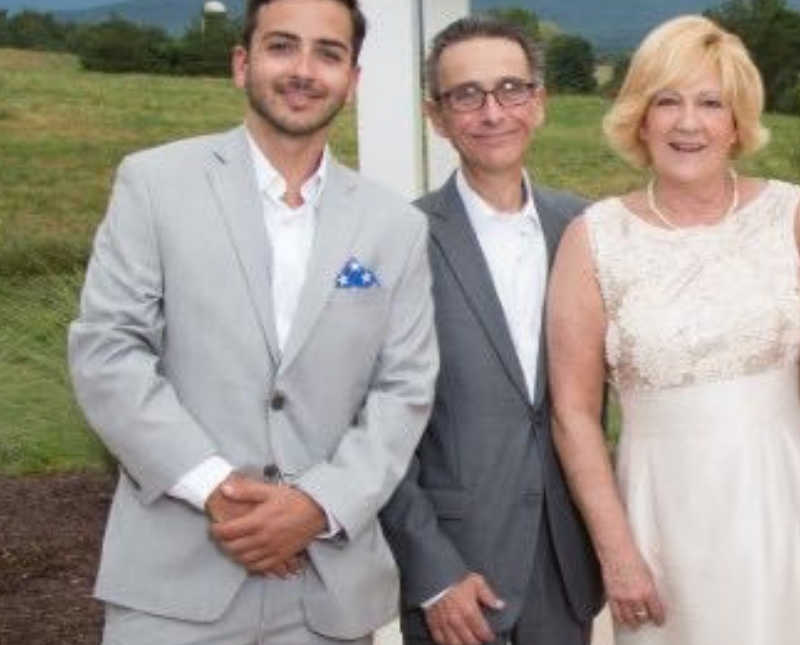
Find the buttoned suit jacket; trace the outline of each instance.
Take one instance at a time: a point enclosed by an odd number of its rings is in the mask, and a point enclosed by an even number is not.
[[[507,631],[518,619],[531,576],[540,522],[548,522],[569,604],[578,620],[589,621],[602,605],[602,588],[596,559],[577,511],[570,499],[552,443],[547,395],[546,346],[541,336],[535,394],[531,401],[505,316],[478,240],[471,225],[453,175],[442,188],[423,197],[416,204],[428,214],[436,323],[441,359],[433,413],[408,472],[382,514],[382,524],[401,570],[402,628],[405,634],[429,637],[420,605],[471,571],[481,573],[506,604],[505,610],[486,614],[496,631]],[[533,198],[543,230],[550,266],[559,238],[571,217],[582,210],[586,202],[571,195],[533,186]]]
[[[187,472],[213,454],[221,455],[235,467],[254,471],[271,462],[332,514],[344,529],[336,539],[312,541],[307,553],[323,584],[309,585],[303,600],[308,623],[313,630],[342,639],[360,637],[387,621],[396,610],[398,587],[396,568],[376,516],[401,478],[429,415],[438,361],[433,320],[425,218],[415,208],[331,160],[320,204],[309,268],[284,351],[279,350],[273,318],[270,273],[271,252],[244,127],[229,132],[181,141],[132,155],[119,168],[107,215],[99,228],[82,295],[80,313],[69,332],[69,363],[77,397],[94,429],[122,465],[106,531],[95,594],[103,600],[150,613],[195,621],[212,621],[223,613],[248,574],[213,543],[204,514],[165,493]],[[351,257],[376,274],[379,284],[371,288],[336,288],[336,277]]]

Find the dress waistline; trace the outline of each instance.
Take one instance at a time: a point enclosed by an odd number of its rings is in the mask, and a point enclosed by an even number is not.
[[[750,432],[792,422],[800,417],[800,373],[796,364],[727,380],[666,389],[622,392],[620,396],[625,434],[650,435],[690,433],[694,436],[707,432],[717,434],[721,431],[733,435],[740,431]]]

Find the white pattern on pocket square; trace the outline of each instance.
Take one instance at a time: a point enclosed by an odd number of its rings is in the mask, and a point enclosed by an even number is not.
[[[380,285],[379,281],[375,273],[371,270],[365,267],[355,258],[351,257],[336,277],[336,288],[369,288]]]

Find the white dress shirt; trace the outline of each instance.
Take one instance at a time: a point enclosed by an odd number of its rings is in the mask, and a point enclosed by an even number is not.
[[[472,188],[459,169],[456,178],[457,187],[485,258],[510,331],[517,355],[524,373],[529,396],[532,401],[535,390],[543,307],[547,280],[547,249],[537,210],[534,203],[528,175],[523,172],[526,200],[519,212],[502,213],[484,201]]]
[[[547,277],[547,249],[538,214],[533,200],[529,178],[523,170],[523,180],[526,198],[521,210],[511,213],[499,211],[485,201],[470,185],[459,168],[456,174],[456,185],[486,261],[509,328],[516,353],[524,373],[529,399],[533,399],[536,383],[543,306]],[[448,587],[421,604],[423,608],[428,609],[449,591]]]
[[[271,267],[273,310],[279,345],[282,349],[289,334],[305,278],[316,226],[316,211],[325,182],[329,150],[324,150],[318,167],[301,188],[303,204],[295,208],[289,207],[283,199],[286,192],[286,181],[265,156],[248,132],[247,136],[256,177],[256,182],[261,199],[264,221],[271,250],[272,262]],[[168,492],[172,496],[183,499],[199,509],[204,509],[207,498],[235,468],[222,457],[212,456],[184,475]],[[334,518],[326,511],[330,533],[336,533],[339,527]]]

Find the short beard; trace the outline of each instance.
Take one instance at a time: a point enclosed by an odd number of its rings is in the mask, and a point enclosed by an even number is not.
[[[344,106],[347,101],[344,97],[339,101],[331,105],[329,109],[312,122],[303,124],[295,124],[286,119],[282,119],[269,109],[266,101],[262,101],[251,91],[248,83],[246,91],[250,107],[274,129],[281,134],[291,137],[304,138],[328,127]],[[310,91],[309,85],[301,79],[291,79],[283,85],[293,85],[297,88]]]

